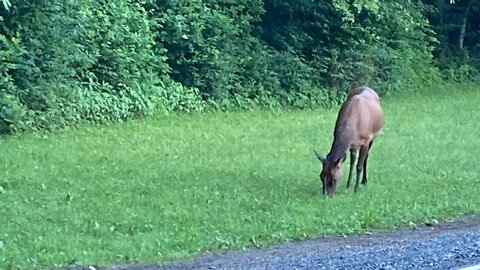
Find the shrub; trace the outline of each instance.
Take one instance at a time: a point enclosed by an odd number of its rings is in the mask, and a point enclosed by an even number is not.
[[[169,69],[155,43],[155,34],[152,30],[153,21],[149,20],[143,7],[136,1],[113,0],[109,1],[96,1],[90,0],[72,1],[56,0],[52,1],[19,1],[8,14],[4,15],[4,22],[1,30],[3,47],[12,47],[8,50],[2,50],[2,54],[12,60],[8,63],[3,62],[0,68],[3,76],[2,93],[8,92],[9,99],[3,98],[4,111],[13,112],[13,102],[19,111],[20,121],[8,122],[3,116],[3,127],[9,130],[21,128],[38,128],[62,126],[80,121],[106,122],[131,119],[149,114],[157,107],[163,90],[160,84],[159,75],[167,74]],[[20,113],[24,108],[25,114]]]

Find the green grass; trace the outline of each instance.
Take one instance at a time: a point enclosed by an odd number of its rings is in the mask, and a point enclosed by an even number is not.
[[[329,149],[337,109],[305,111],[217,114],[166,117],[104,127],[92,126],[46,134],[21,135],[0,140],[0,268],[11,266],[23,269],[94,263],[102,265],[136,261],[149,262],[183,258],[209,250],[241,248],[334,233],[353,233],[375,228],[388,228],[433,218],[440,219],[457,217],[462,214],[480,212],[480,171],[477,166],[480,142],[478,138],[480,114],[478,107],[480,93],[473,85],[446,89],[433,89],[384,100],[386,124],[383,134],[377,139],[369,158],[369,186],[356,195],[346,191],[346,173],[340,184],[339,194],[329,200],[320,195],[321,185],[318,177],[320,166],[313,153],[313,147],[325,154]]]

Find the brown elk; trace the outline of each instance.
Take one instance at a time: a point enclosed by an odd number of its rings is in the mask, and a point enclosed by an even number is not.
[[[354,89],[350,92],[346,100],[339,111],[334,131],[334,139],[330,151],[326,157],[324,157],[314,151],[317,157],[321,162],[323,167],[320,176],[323,186],[323,194],[332,195],[336,192],[337,187],[342,175],[342,165],[346,158],[346,152],[350,149],[350,170],[347,184],[347,188],[350,188],[351,180],[357,152],[359,149],[359,156],[357,164],[357,177],[355,187],[355,192],[359,191],[359,182],[362,177],[362,184],[367,185],[367,161],[369,151],[372,147],[373,142],[383,128],[384,122],[384,114],[380,103],[380,99],[377,93],[369,87],[362,86]]]

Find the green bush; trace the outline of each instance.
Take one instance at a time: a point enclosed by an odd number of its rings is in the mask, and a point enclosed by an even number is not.
[[[306,0],[300,1],[287,0],[285,1],[265,0],[267,12],[261,24],[263,31],[262,38],[277,50],[287,50],[294,53],[301,61],[314,70],[316,76],[312,76],[311,85],[319,88],[336,89],[340,91],[347,91],[355,86],[367,84],[377,89],[381,92],[402,90],[413,84],[419,84],[426,79],[433,80],[436,75],[432,67],[432,42],[429,38],[432,34],[430,27],[424,18],[421,4],[410,2],[401,4],[391,1],[352,1],[338,0],[330,2],[323,2]],[[421,77],[414,76],[421,73]]]
[[[103,123],[127,120],[147,116],[156,112],[189,112],[211,110],[240,110],[294,108],[300,109],[340,104],[351,88],[360,85],[369,85],[383,95],[436,83],[442,80],[461,81],[479,78],[480,56],[475,50],[479,35],[474,31],[480,7],[476,2],[463,1],[454,5],[441,4],[438,0],[410,1],[401,4],[391,0],[340,0],[324,1],[302,0],[145,0],[141,1],[125,0],[39,0],[35,1],[3,1],[12,3],[0,9],[0,134],[30,129],[49,129],[86,122]],[[458,40],[459,22],[468,14],[464,49],[452,44]]]
[[[5,18],[2,26],[3,47],[13,47],[9,51],[2,50],[2,55],[12,55],[10,65],[3,63],[0,71],[4,75],[2,85],[2,93],[7,91],[11,97],[9,103],[16,99],[17,108],[24,108],[28,111],[14,123],[8,122],[7,129],[50,127],[62,126],[81,121],[105,122],[132,119],[146,115],[154,110],[160,102],[163,89],[160,85],[159,76],[168,73],[169,69],[155,43],[155,34],[152,30],[153,22],[149,20],[143,7],[135,1],[95,1],[91,0],[73,1],[20,1]],[[6,102],[2,102],[7,111],[13,110]]]
[[[165,110],[169,112],[203,112],[206,108],[206,102],[201,99],[198,89],[194,88],[190,88],[186,87],[179,83],[166,78],[164,87],[160,97],[162,106],[161,107]]]

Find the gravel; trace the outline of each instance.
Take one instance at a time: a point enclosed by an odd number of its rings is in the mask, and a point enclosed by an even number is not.
[[[293,242],[266,249],[250,249],[246,251],[238,251],[219,254],[209,254],[183,262],[178,262],[163,266],[157,265],[128,265],[118,266],[107,268],[113,270],[160,270],[195,269],[207,270],[228,269],[250,269],[254,270],[267,269],[297,269],[301,270],[314,269],[404,269],[457,269],[471,265],[480,263],[480,216],[473,216],[460,221],[413,229],[404,229],[392,231],[377,231],[369,235],[362,235],[343,237],[332,236],[301,242]],[[88,269],[88,267],[82,267],[75,270]]]

